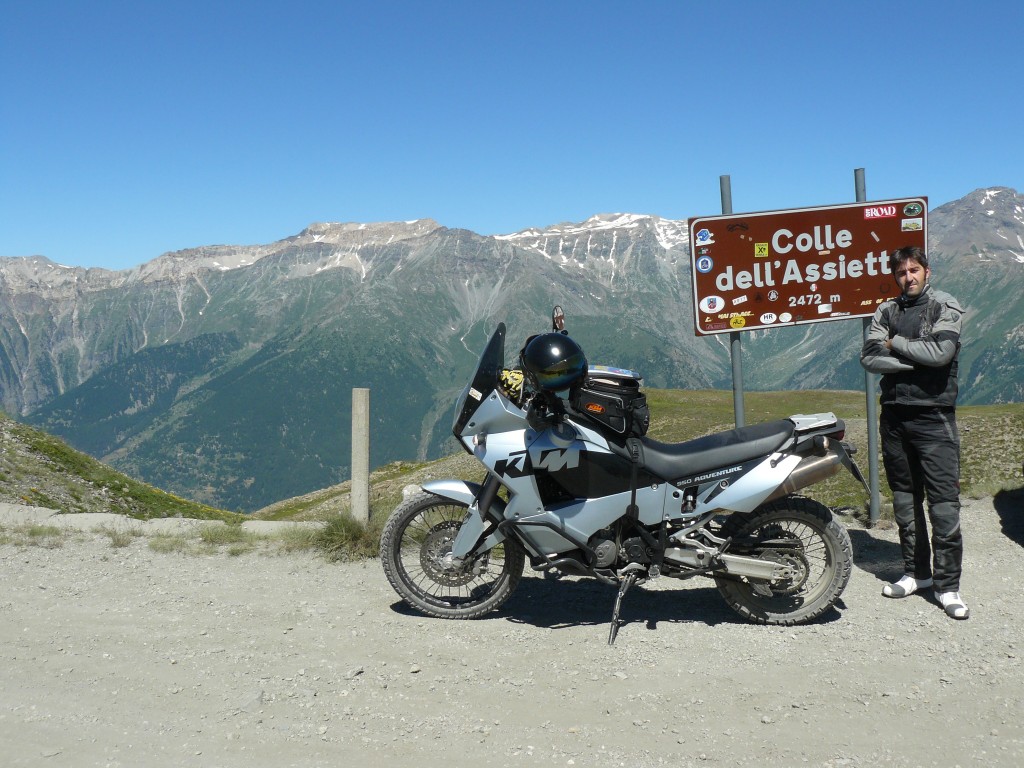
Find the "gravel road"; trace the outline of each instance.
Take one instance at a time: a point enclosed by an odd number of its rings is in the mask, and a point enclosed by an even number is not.
[[[616,645],[606,645],[614,591],[593,581],[527,576],[503,610],[477,621],[451,622],[423,618],[402,608],[376,561],[338,565],[311,554],[186,555],[153,551],[144,536],[115,548],[109,535],[89,531],[68,537],[60,547],[0,545],[0,762],[5,766],[225,766],[282,768],[286,766],[609,766],[1019,766],[1024,764],[1024,615],[1020,585],[1024,570],[1024,490],[966,503],[963,516],[967,555],[962,590],[973,611],[970,621],[954,622],[929,598],[883,599],[880,586],[899,572],[895,531],[851,529],[857,566],[839,607],[816,624],[786,629],[743,624],[723,603],[709,580],[659,581],[629,593]]]

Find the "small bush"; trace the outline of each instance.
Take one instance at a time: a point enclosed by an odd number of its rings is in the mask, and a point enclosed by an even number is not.
[[[330,518],[324,527],[316,532],[315,539],[316,544],[330,560],[352,560],[372,557],[377,554],[382,525],[377,518],[372,517],[369,524],[365,525],[345,513]]]
[[[112,548],[123,548],[128,546],[137,538],[143,535],[139,529],[133,528],[116,528],[112,526],[105,526],[100,528],[100,532],[106,535],[110,540]]]

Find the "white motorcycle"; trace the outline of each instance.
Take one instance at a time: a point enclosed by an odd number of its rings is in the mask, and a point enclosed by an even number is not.
[[[527,557],[534,571],[590,576],[618,587],[608,642],[615,641],[622,599],[632,585],[662,577],[711,576],[725,601],[746,620],[787,626],[815,619],[835,604],[851,576],[852,550],[849,535],[823,504],[795,493],[846,468],[867,488],[843,438],[846,425],[832,413],[800,415],[671,444],[646,438],[648,409],[638,373],[588,364],[580,347],[565,333],[562,311],[556,307],[552,332],[528,338],[514,367],[505,368],[505,325],[500,324],[489,340],[470,381],[457,400],[453,431],[460,444],[487,468],[482,484],[455,479],[428,481],[391,514],[381,535],[380,556],[387,578],[404,601],[421,613],[440,618],[469,620],[502,606],[519,584]]]

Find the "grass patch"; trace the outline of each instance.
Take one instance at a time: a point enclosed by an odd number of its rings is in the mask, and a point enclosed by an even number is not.
[[[314,544],[329,560],[338,561],[342,560],[347,561],[375,557],[378,552],[381,533],[386,514],[371,515],[369,525],[356,520],[346,513],[331,518],[313,537]]]
[[[148,539],[148,545],[150,549],[156,552],[168,554],[175,553],[188,553],[192,547],[189,538],[180,534],[159,533],[152,536]]]
[[[0,544],[26,547],[31,546],[53,549],[62,547],[69,535],[68,531],[55,526],[39,524],[25,524],[7,527],[0,527]]]
[[[142,531],[135,527],[100,526],[97,531],[107,536],[110,540],[111,546],[115,548],[124,548],[143,535]]]
[[[199,540],[205,544],[216,547],[254,542],[257,537],[253,534],[245,530],[239,525],[204,525],[199,528]]]
[[[255,551],[269,539],[245,530],[239,525],[231,525],[207,524],[199,527],[193,532],[187,534],[177,533],[158,533],[149,537],[148,545],[151,550],[167,554],[204,555],[223,553],[233,557]]]
[[[255,550],[265,538],[244,529],[239,525],[230,524],[226,525],[211,524],[199,527],[198,536],[198,546],[211,552],[224,551],[231,556],[238,556]]]
[[[311,550],[318,547],[321,530],[314,526],[295,526],[286,529],[274,535],[269,541],[282,553],[290,553]]]
[[[157,533],[149,537],[148,546],[156,552],[198,556],[216,554],[225,554],[232,557],[252,553],[274,554],[314,551],[320,548],[319,540],[320,528],[315,525],[298,525],[268,534],[262,534],[247,530],[238,525],[214,525],[200,526],[191,533]]]
[[[25,534],[28,539],[33,540],[44,540],[50,538],[63,538],[65,532],[59,527],[40,524],[33,524],[25,527]]]

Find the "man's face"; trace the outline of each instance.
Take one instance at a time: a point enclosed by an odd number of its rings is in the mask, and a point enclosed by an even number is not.
[[[925,268],[915,259],[910,258],[901,263],[897,268],[894,274],[895,279],[903,294],[910,298],[916,298],[923,290],[930,275],[930,268]]]

